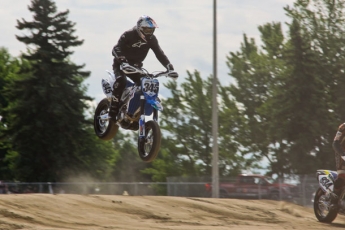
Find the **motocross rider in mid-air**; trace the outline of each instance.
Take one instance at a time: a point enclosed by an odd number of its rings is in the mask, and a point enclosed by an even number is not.
[[[157,39],[154,34],[155,28],[159,28],[156,23],[151,17],[144,15],[139,18],[136,25],[131,29],[124,32],[119,39],[117,44],[113,47],[112,54],[114,56],[113,69],[116,79],[113,87],[112,98],[110,108],[109,115],[112,120],[116,121],[116,117],[119,111],[120,104],[119,106],[121,96],[126,86],[127,81],[126,76],[120,68],[121,63],[125,62],[137,67],[142,67],[142,63],[146,57],[150,49],[152,49],[155,55],[162,65],[169,71],[173,71],[174,69],[168,58],[160,47]],[[137,84],[141,81],[138,74],[131,74],[127,76]]]
[[[333,148],[335,152],[335,157],[336,167],[338,175],[337,179],[335,180],[334,187],[334,192],[336,196],[333,197],[333,199],[332,203],[336,205],[341,192],[342,187],[345,185],[345,123],[344,123],[339,126],[339,127],[334,138],[333,144]]]

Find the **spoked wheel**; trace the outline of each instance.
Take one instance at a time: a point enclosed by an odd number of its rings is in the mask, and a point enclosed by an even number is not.
[[[331,202],[330,197],[328,197],[324,191],[320,188],[319,187],[315,194],[314,201],[314,212],[316,217],[320,222],[331,223],[337,216],[339,208],[338,207],[330,208]]]
[[[138,139],[138,150],[140,158],[145,162],[150,162],[154,160],[158,154],[159,148],[160,150],[161,138],[161,133],[159,125],[155,121],[151,120],[145,123],[145,138],[142,140]]]
[[[110,103],[107,98],[105,98],[100,101],[95,111],[94,118],[94,129],[96,134],[100,139],[105,140],[109,140],[113,138],[116,134],[118,130],[119,126],[114,122],[110,120],[101,119],[101,115],[108,114],[110,105]]]

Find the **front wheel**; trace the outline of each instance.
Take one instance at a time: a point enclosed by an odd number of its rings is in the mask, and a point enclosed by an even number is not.
[[[141,139],[139,136],[138,141],[138,150],[140,158],[145,162],[150,162],[154,160],[158,154],[159,148],[160,150],[161,138],[161,133],[160,128],[156,121],[151,120],[145,123],[145,137]]]
[[[331,204],[331,200],[329,196],[327,196],[325,192],[320,188],[319,187],[315,194],[314,199],[314,212],[317,219],[321,222],[327,223],[331,223],[337,216],[339,208],[338,207],[330,208]]]
[[[119,127],[116,123],[111,120],[105,120],[101,119],[101,116],[108,113],[110,107],[110,103],[107,98],[103,98],[97,106],[94,116],[94,129],[96,134],[100,139],[105,140],[110,140],[115,136],[117,132]]]

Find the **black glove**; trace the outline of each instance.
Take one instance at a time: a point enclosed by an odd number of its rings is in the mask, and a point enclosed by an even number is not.
[[[128,62],[125,56],[120,56],[116,58],[118,62],[122,63],[127,62]]]
[[[170,63],[169,63],[166,68],[167,68],[168,71],[173,71],[174,69],[173,65]]]

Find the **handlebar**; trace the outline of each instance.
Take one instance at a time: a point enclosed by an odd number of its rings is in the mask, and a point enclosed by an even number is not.
[[[126,74],[135,74],[133,73],[145,74],[145,73],[142,69],[132,66],[127,63],[123,62],[120,66],[120,69]]]
[[[120,65],[120,69],[126,74],[134,74],[136,73],[141,74],[145,74],[154,78],[161,77],[159,76],[164,76],[169,77],[175,80],[178,78],[178,73],[174,71],[170,71],[168,70],[163,72],[159,72],[155,74],[149,74],[148,71],[143,68],[139,68],[132,66],[127,63],[123,63]]]
[[[156,74],[152,74],[153,77],[156,78],[162,76],[169,77],[175,80],[178,78],[178,73],[174,71],[163,71],[165,72],[160,72]]]

